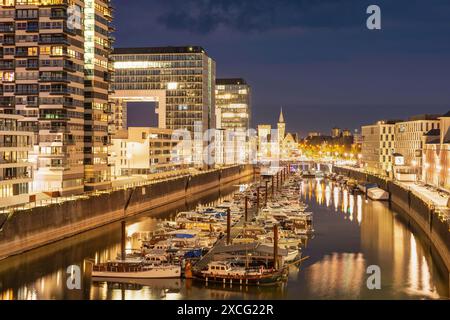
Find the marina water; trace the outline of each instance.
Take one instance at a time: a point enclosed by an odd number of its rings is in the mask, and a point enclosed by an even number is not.
[[[217,285],[181,279],[159,279],[121,283],[92,282],[88,271],[90,262],[102,262],[115,258],[120,251],[121,237],[121,223],[115,223],[8,259],[0,262],[0,299],[196,299],[449,299],[448,275],[431,251],[430,246],[421,234],[406,223],[398,212],[390,208],[388,203],[366,200],[363,195],[353,195],[329,181],[321,179],[307,179],[302,182],[301,197],[309,206],[309,210],[314,212],[314,223],[315,233],[308,241],[302,256],[307,258],[298,266],[291,266],[288,283],[275,287],[241,287],[237,285]],[[174,218],[177,212],[194,208],[198,203],[211,205],[224,198],[230,197],[240,186],[230,186],[192,203],[185,203],[176,208],[160,208],[140,215],[127,221],[127,249],[139,248],[139,231],[153,231],[162,220]],[[82,272],[81,289],[70,290],[66,284],[68,276],[67,270],[68,266],[79,266]],[[367,268],[374,265],[381,268],[381,290],[370,290],[367,286]]]

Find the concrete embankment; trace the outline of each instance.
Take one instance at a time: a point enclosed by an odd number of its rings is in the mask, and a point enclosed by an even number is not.
[[[166,181],[142,186],[119,190],[53,205],[15,212],[7,216],[0,214],[0,259],[27,251],[80,233],[165,205],[194,196],[208,190],[254,175],[254,167],[249,165],[243,165],[226,168],[193,175],[176,178]]]
[[[369,174],[347,168],[334,167],[332,171],[360,181],[365,181],[373,183],[377,183],[379,187],[390,193],[390,200],[392,205],[394,205],[410,224],[418,228],[426,235],[447,269],[450,273],[450,233],[449,224],[445,220],[440,218],[434,206],[426,202],[413,192],[397,184],[393,181]]]

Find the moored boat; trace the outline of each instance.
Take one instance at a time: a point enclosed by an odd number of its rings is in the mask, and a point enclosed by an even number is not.
[[[181,266],[161,264],[148,264],[141,260],[117,260],[115,261],[111,261],[99,264],[93,266],[92,275],[93,278],[119,278],[142,279],[173,278],[177,278],[181,277]]]
[[[279,270],[267,269],[263,266],[259,266],[243,267],[232,263],[228,261],[215,261],[208,264],[207,269],[195,274],[195,278],[209,282],[234,283],[244,285],[273,285],[285,281],[287,277],[287,269],[285,268]]]

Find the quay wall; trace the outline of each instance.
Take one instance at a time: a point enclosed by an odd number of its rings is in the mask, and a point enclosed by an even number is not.
[[[444,264],[448,272],[450,272],[450,228],[448,222],[439,218],[439,216],[436,212],[436,208],[431,204],[427,203],[413,192],[397,184],[391,180],[347,168],[334,167],[333,171],[339,174],[345,175],[359,181],[365,181],[378,184],[379,187],[390,193],[390,203],[395,206],[406,219],[407,222],[419,228],[427,237]]]
[[[178,201],[187,199],[193,196],[234,181],[254,175],[254,167],[250,165],[243,165],[204,172],[194,175],[180,177],[161,182],[118,190],[61,203],[19,211],[8,214],[0,214],[0,260],[89,230],[159,207]]]

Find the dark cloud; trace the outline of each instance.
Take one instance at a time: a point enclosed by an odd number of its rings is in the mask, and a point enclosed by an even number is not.
[[[289,28],[314,28],[347,27],[361,23],[361,14],[352,15],[352,11],[360,12],[363,7],[361,3],[355,6],[355,0],[324,0],[320,1],[314,0],[249,0],[245,1],[239,0],[176,0],[167,2],[162,6],[163,12],[158,16],[158,21],[170,29],[181,30],[187,30],[200,33],[211,32],[222,26],[228,28],[241,31],[262,31]]]
[[[187,30],[194,33],[210,33],[222,27],[243,32],[264,31],[291,28],[305,29],[316,28],[334,29],[349,28],[363,25],[366,19],[365,10],[370,4],[376,4],[381,7],[387,21],[392,23],[409,21],[411,23],[418,23],[425,22],[434,24],[439,23],[447,23],[448,15],[446,15],[450,9],[450,0],[435,0],[427,5],[427,1],[387,0],[370,1],[366,0],[218,0],[172,0],[161,2],[155,6],[159,9],[157,20],[168,29],[179,30]]]
[[[253,86],[254,123],[275,122],[281,104],[285,109],[289,129],[304,132],[311,130],[327,130],[336,125],[352,128],[384,118],[403,118],[424,112],[437,113],[447,112],[450,95],[448,88],[448,76],[450,72],[450,25],[447,20],[450,15],[450,0],[222,0],[114,0],[117,47],[130,46],[201,45],[216,62],[218,77],[243,77]],[[371,4],[380,5],[382,12],[382,31],[371,31],[366,28],[366,7]]]

